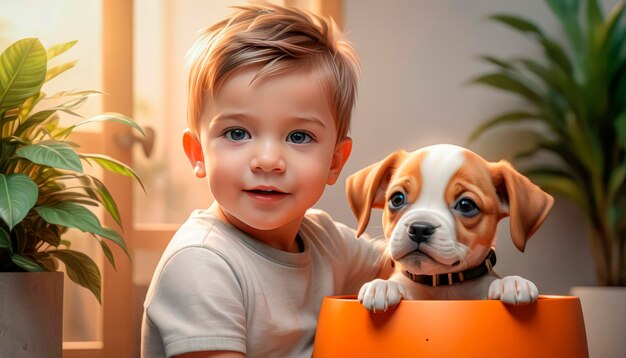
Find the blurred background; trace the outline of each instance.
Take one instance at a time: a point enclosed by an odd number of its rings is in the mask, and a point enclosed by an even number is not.
[[[212,200],[204,181],[195,178],[181,147],[181,134],[186,125],[186,82],[184,57],[198,30],[231,13],[229,6],[257,1],[211,0],[34,0],[4,1],[0,1],[0,49],[23,37],[39,37],[46,47],[71,40],[79,40],[78,44],[65,56],[65,60],[80,59],[76,68],[63,78],[51,82],[49,87],[95,89],[106,91],[110,102],[122,96],[130,104],[115,108],[154,130],[155,142],[149,157],[138,139],[124,161],[132,164],[146,184],[146,195],[138,186],[129,191],[130,207],[125,211],[125,237],[132,251],[132,268],[105,275],[105,302],[101,307],[90,294],[66,281],[65,340],[66,356],[118,356],[113,346],[125,347],[123,354],[136,353],[139,336],[138,326],[145,291],[160,255],[171,235],[193,209],[207,207]],[[384,157],[390,152],[400,148],[411,150],[437,143],[450,143],[468,147],[490,160],[509,159],[515,149],[525,145],[523,130],[514,142],[502,140],[497,129],[468,144],[469,134],[488,118],[523,103],[519,98],[482,86],[470,85],[469,81],[490,68],[478,58],[484,53],[506,58],[518,54],[541,58],[542,52],[534,41],[486,18],[495,13],[509,13],[532,19],[556,40],[565,38],[557,20],[543,1],[453,0],[444,1],[406,0],[270,1],[299,7],[334,17],[360,55],[362,74],[352,125],[353,152],[338,183],[327,190],[317,206],[329,212],[337,220],[354,227],[356,222],[346,202],[344,181],[348,175]],[[507,218],[500,223],[497,245],[498,262],[495,270],[501,275],[521,275],[536,283],[542,294],[568,294],[570,287],[597,284],[585,221],[580,210],[567,200],[557,197],[555,207],[543,226],[529,242],[523,254],[517,251],[510,240]],[[109,31],[129,45],[113,55],[107,49]],[[128,310],[124,311],[106,301],[111,292],[127,297]],[[101,99],[94,99],[82,112],[86,115],[108,109]],[[381,234],[380,215],[374,215],[367,231],[373,237]],[[112,78],[122,79],[122,92],[105,84]],[[113,332],[120,330],[131,338],[117,342]],[[110,56],[122,57],[122,64],[107,66]],[[618,0],[604,0],[602,6],[607,12]],[[130,317],[120,316],[120,312],[131,312]],[[126,279],[130,285],[115,286]]]

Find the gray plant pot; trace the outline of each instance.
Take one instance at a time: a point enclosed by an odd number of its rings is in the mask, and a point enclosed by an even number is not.
[[[63,272],[20,273],[6,272],[0,272],[0,357],[31,358],[62,358],[62,346]]]
[[[626,330],[626,311],[623,306],[626,302],[626,287],[582,286],[577,286],[570,289],[571,294],[580,298],[584,318],[590,357],[614,358],[624,357],[626,353],[626,340],[623,335]]]

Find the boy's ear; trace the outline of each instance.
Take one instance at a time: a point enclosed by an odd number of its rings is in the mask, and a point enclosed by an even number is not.
[[[336,145],[331,164],[329,175],[327,180],[327,184],[331,185],[335,184],[338,179],[341,172],[351,153],[353,140],[349,137],[347,137],[342,140]]]
[[[183,147],[186,154],[192,166],[195,177],[202,178],[206,177],[206,172],[203,153],[201,144],[198,138],[192,133],[190,129],[186,128],[183,133]]]

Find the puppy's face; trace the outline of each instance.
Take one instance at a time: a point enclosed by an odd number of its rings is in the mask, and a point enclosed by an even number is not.
[[[384,160],[359,171],[348,179],[347,191],[350,204],[359,221],[359,234],[363,232],[369,220],[371,208],[383,208],[383,227],[385,235],[389,242],[388,250],[392,259],[414,274],[433,274],[459,271],[476,266],[481,263],[494,243],[497,224],[502,217],[511,216],[511,236],[516,246],[523,251],[526,242],[543,221],[552,205],[553,199],[516,171],[506,162],[490,163],[467,149],[451,145],[435,145],[410,153],[400,151],[393,153]]]
[[[478,265],[485,257],[493,242],[498,221],[506,215],[506,210],[501,206],[491,179],[490,173],[482,159],[459,147],[447,146],[437,146],[407,154],[392,174],[385,192],[386,205],[384,205],[383,224],[384,232],[389,241],[389,250],[391,258],[415,274],[435,274],[461,270]]]

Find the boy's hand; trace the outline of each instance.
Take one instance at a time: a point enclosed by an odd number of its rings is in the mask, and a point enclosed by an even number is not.
[[[363,285],[360,290],[358,296],[358,300],[365,308],[374,312],[385,312],[388,308],[396,305],[403,299],[407,297],[407,293],[404,286],[394,281],[380,279],[376,279]]]

